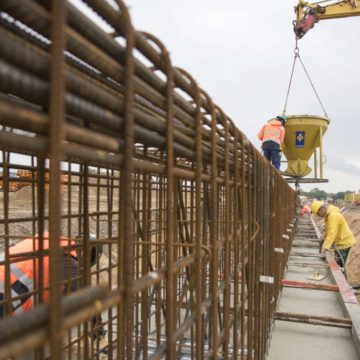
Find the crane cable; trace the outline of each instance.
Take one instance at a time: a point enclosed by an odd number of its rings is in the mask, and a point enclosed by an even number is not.
[[[282,115],[286,115],[286,110],[292,82],[294,71],[297,59],[299,59],[299,60],[310,83],[322,109],[326,118],[328,118],[328,116],[321,101],[319,96],[311,79],[300,56],[298,45],[298,39],[296,39],[296,41],[294,51],[294,59],[289,82],[286,98],[284,107]]]

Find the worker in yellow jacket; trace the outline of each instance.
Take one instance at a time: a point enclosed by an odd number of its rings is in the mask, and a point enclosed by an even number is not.
[[[318,201],[314,201],[311,206],[312,212],[317,215],[324,218],[325,222],[325,237],[322,248],[323,253],[328,250],[330,250],[333,245],[338,249],[342,257],[344,264],[345,264],[349,253],[351,248],[355,243],[355,238],[346,221],[344,217],[336,206],[325,206],[322,202]]]

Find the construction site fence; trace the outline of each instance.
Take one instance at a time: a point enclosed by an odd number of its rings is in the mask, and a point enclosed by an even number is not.
[[[209,358],[264,359],[283,274],[292,239],[296,206],[296,194],[225,113],[185,70],[173,66],[167,49],[154,35],[134,30],[127,8],[122,1],[82,0],[79,7],[63,0],[0,0],[0,139],[1,161],[0,223],[0,359],[6,359],[27,355],[35,359],[144,359]]]

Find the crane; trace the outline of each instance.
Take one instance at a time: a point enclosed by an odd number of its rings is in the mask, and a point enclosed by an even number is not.
[[[299,0],[298,6],[295,6],[296,20],[293,21],[294,29],[297,39],[302,38],[318,21],[322,20],[340,18],[355,16],[360,16],[360,1],[356,0],[345,0],[341,1],[325,0],[312,3],[309,3],[303,0]]]

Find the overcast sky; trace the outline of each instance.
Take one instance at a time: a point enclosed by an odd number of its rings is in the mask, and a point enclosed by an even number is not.
[[[182,67],[193,75],[201,87],[205,89],[255,145],[260,148],[256,135],[259,129],[268,119],[281,113],[283,109],[294,55],[293,51],[295,42],[291,24],[295,16],[293,8],[297,0],[267,1],[205,0],[129,0],[125,3],[130,7],[133,23],[138,30],[145,30],[154,34],[166,45],[171,54],[173,65]],[[316,186],[328,191],[360,190],[360,102],[359,95],[360,73],[360,18],[353,18],[321,21],[299,42],[300,54],[314,84],[331,122],[324,139],[324,152],[326,156],[324,176],[330,179],[329,184],[302,185],[303,189],[308,190]],[[322,116],[323,112],[299,62],[296,68],[286,114],[310,114]]]

